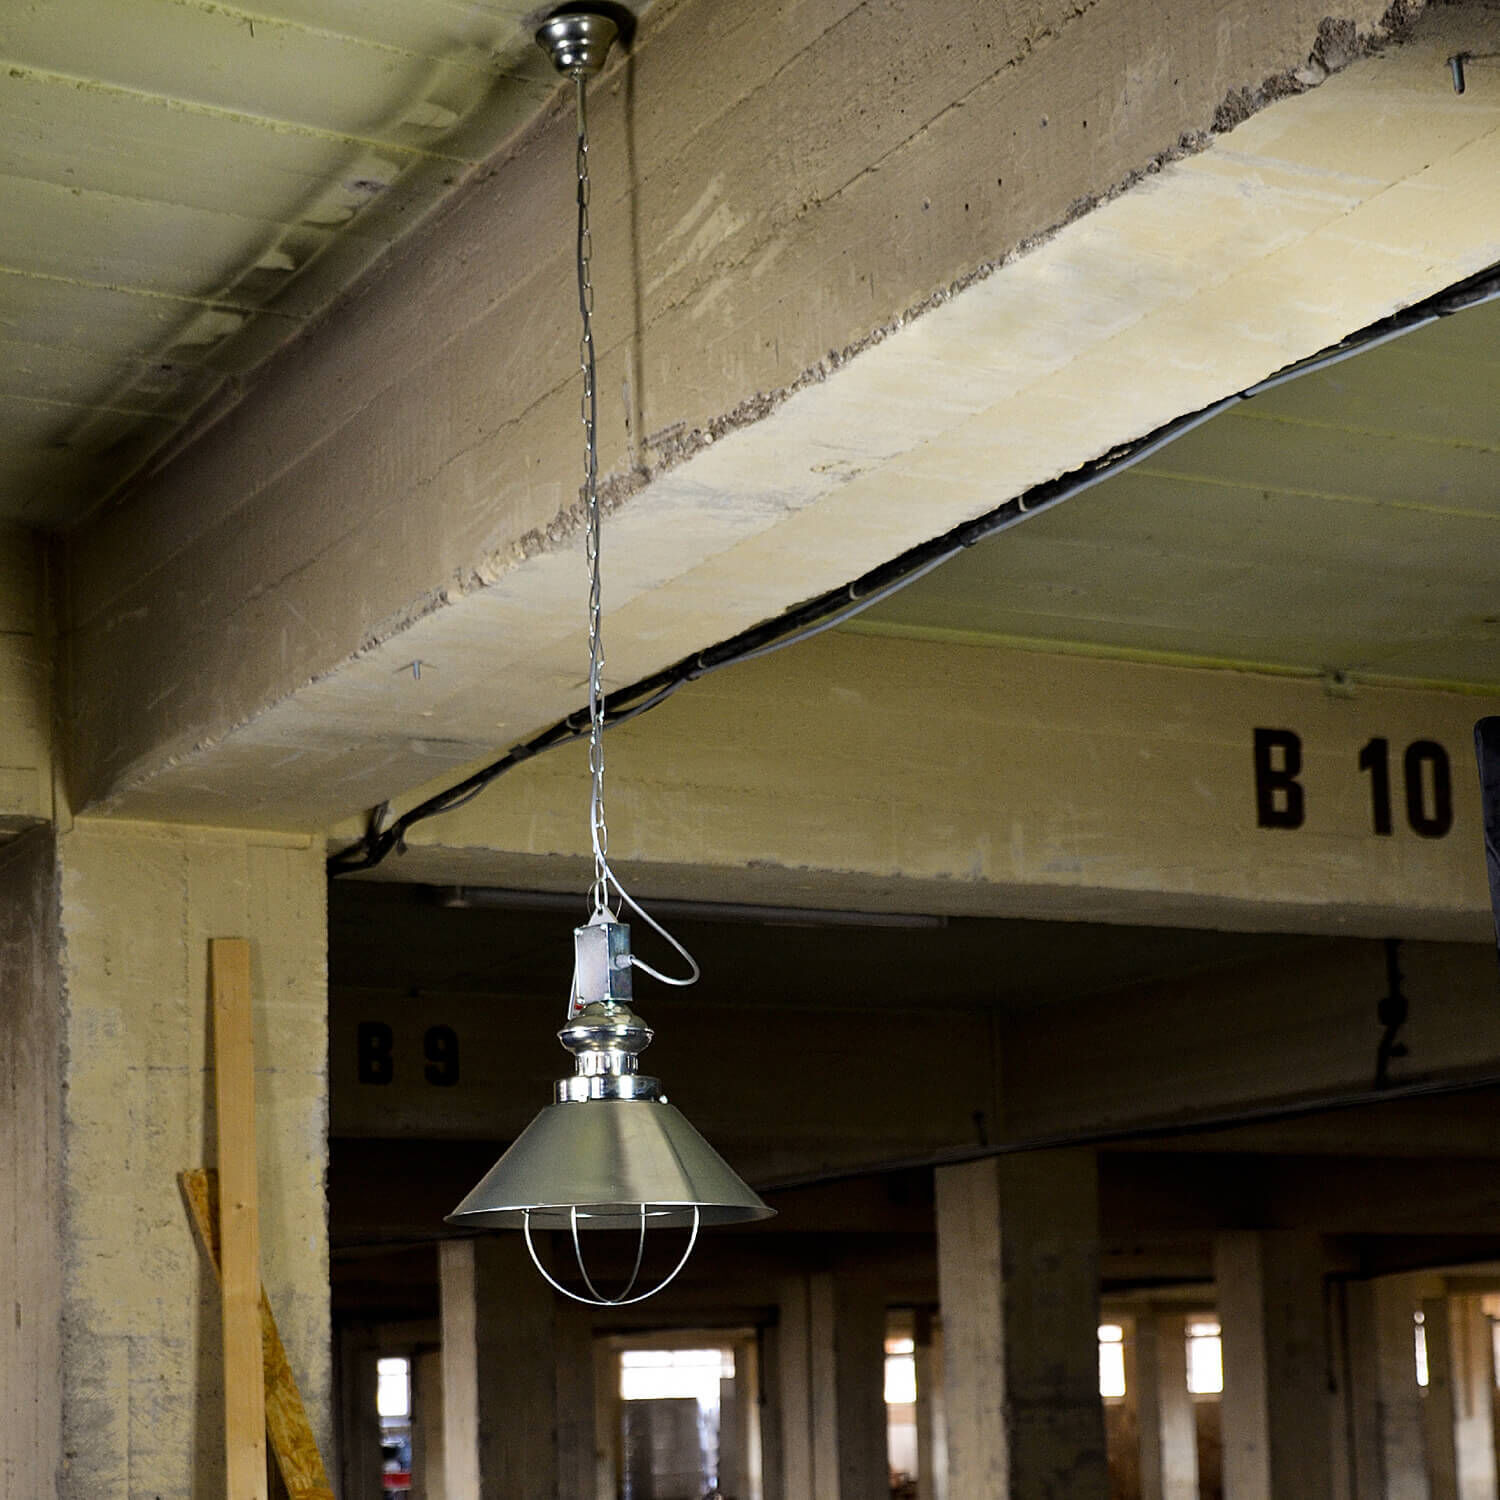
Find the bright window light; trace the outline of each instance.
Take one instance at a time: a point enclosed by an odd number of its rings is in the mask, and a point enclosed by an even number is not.
[[[1419,1387],[1426,1388],[1429,1383],[1429,1369],[1425,1325],[1425,1314],[1419,1310],[1414,1316],[1414,1344],[1416,1379]]]
[[[732,1380],[735,1372],[734,1354],[731,1348],[703,1349],[640,1349],[623,1351],[620,1356],[620,1393],[623,1400],[694,1399],[704,1406],[718,1407],[720,1380]]]
[[[911,1405],[916,1402],[915,1341],[911,1336],[892,1335],[885,1338],[884,1345],[885,1356],[884,1401],[889,1406]]]
[[[393,1418],[409,1417],[411,1413],[410,1364],[405,1357],[385,1357],[377,1360],[377,1413],[380,1417]]]
[[[912,1352],[899,1353],[888,1353],[885,1360],[884,1398],[886,1405],[905,1405],[914,1404],[916,1400],[915,1358]],[[904,1341],[910,1350],[910,1341]]]
[[[1197,1395],[1209,1395],[1223,1393],[1223,1375],[1221,1327],[1216,1320],[1189,1321],[1187,1328],[1187,1382],[1190,1393]]]
[[[1101,1397],[1108,1399],[1122,1399],[1126,1393],[1126,1381],[1124,1357],[1124,1330],[1121,1325],[1105,1324],[1098,1327],[1099,1354],[1099,1388]]]

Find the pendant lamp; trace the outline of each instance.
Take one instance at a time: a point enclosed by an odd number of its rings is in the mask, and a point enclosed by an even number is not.
[[[446,1221],[467,1228],[521,1229],[536,1268],[559,1293],[590,1305],[617,1306],[641,1301],[667,1286],[685,1266],[702,1227],[752,1221],[773,1213],[667,1099],[657,1079],[639,1073],[639,1057],[654,1035],[633,1009],[633,969],[677,986],[694,983],[699,969],[686,950],[627,893],[609,865],[604,786],[600,533],[598,493],[586,81],[601,70],[618,30],[612,20],[600,14],[562,11],[543,24],[536,38],[560,73],[574,81],[577,113],[577,273],[585,462],[586,560],[588,565],[590,826],[594,860],[591,919],[575,931],[573,982],[560,1042],[574,1056],[574,1074],[555,1083],[554,1102],[544,1108]],[[588,1270],[582,1236],[605,1229],[636,1234],[635,1269],[623,1291],[600,1294]],[[629,925],[618,918],[625,906],[662,935],[689,966],[687,976],[664,975],[631,954]],[[671,1272],[646,1291],[636,1291],[649,1230],[688,1230],[686,1246]],[[584,1291],[570,1289],[549,1272],[536,1251],[535,1230],[563,1231],[569,1237]]]

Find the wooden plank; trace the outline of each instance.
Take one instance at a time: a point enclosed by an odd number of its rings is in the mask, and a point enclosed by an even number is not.
[[[214,1022],[214,1052],[218,1155],[221,1190],[219,1224],[224,1366],[226,1483],[227,1500],[268,1500],[265,1445],[265,1406],[259,1306],[260,1288],[253,1051],[249,944],[243,939],[213,939],[210,944],[210,969]]]
[[[259,1304],[263,1359],[266,1429],[290,1500],[334,1500],[332,1488],[268,1300],[262,1287]],[[218,1200],[218,1176],[213,1170],[198,1169],[181,1172],[179,1179],[199,1243],[218,1276],[220,1267]]]

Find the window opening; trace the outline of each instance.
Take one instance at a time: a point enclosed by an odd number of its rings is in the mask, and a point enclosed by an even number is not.
[[[1221,1395],[1223,1388],[1223,1372],[1221,1326],[1215,1319],[1190,1320],[1187,1327],[1187,1342],[1188,1390],[1193,1395]]]
[[[412,1417],[411,1362],[408,1358],[390,1356],[376,1359],[376,1410],[379,1423],[382,1460],[382,1488],[385,1496],[409,1496],[411,1485],[411,1421]]]
[[[1124,1341],[1124,1327],[1118,1324],[1100,1324],[1097,1330],[1099,1349],[1099,1389],[1101,1397],[1106,1400],[1122,1400],[1126,1394],[1126,1381]]]
[[[898,1333],[885,1338],[884,1389],[887,1423],[887,1451],[891,1496],[900,1498],[915,1497],[919,1462],[916,1413],[917,1383],[914,1337]]]
[[[618,1364],[622,1446],[620,1500],[699,1500],[706,1496],[748,1500],[721,1489],[721,1447],[747,1441],[748,1435],[725,1430],[734,1422],[736,1365],[734,1349],[726,1345],[694,1348],[626,1348],[620,1351]]]

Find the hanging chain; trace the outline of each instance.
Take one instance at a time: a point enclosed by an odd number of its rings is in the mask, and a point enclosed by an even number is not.
[[[585,77],[575,76],[577,108],[577,280],[581,330],[579,361],[583,380],[581,415],[585,437],[584,495],[586,510],[585,554],[589,575],[588,617],[589,633],[589,763],[591,778],[590,823],[594,870],[591,898],[593,915],[608,914],[608,841],[604,796],[604,697],[602,679],[604,661],[601,609],[600,513],[598,487],[596,362],[592,326],[591,241],[589,208],[590,188]]]
[[[687,949],[629,894],[609,866],[604,791],[604,759],[605,697],[603,689],[604,656],[602,634],[600,512],[598,482],[596,361],[592,321],[594,296],[591,280],[590,190],[585,76],[577,74],[575,78],[577,109],[577,280],[581,330],[579,360],[583,384],[581,415],[585,438],[584,496],[586,509],[585,555],[589,574],[589,708],[590,826],[594,868],[590,897],[592,918],[616,919],[609,901],[611,886],[620,901],[665,939],[689,966],[686,976],[667,975],[632,955],[631,962],[637,968],[668,985],[685,986],[697,982],[700,967]]]

